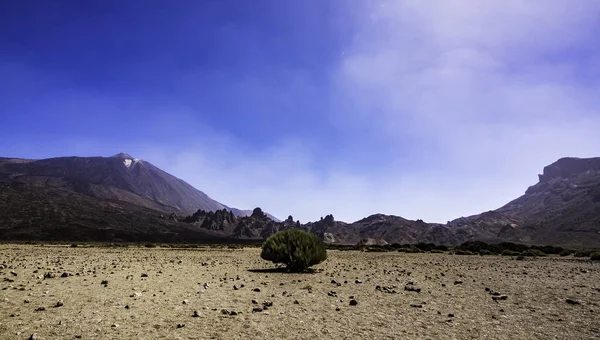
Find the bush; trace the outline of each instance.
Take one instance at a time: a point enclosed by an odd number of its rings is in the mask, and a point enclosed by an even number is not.
[[[531,249],[524,251],[519,255],[524,256],[533,257],[542,256],[546,256],[546,254],[540,250],[538,249]]]
[[[479,251],[479,255],[483,256],[488,255],[498,255],[497,253],[486,249],[484,249]]]
[[[590,255],[590,260],[595,261],[600,261],[600,252],[595,252]]]
[[[591,251],[579,251],[574,254],[574,257],[586,257],[591,256]]]
[[[468,250],[462,250],[458,249],[460,250],[455,250],[455,254],[458,255],[474,255],[474,253]]]
[[[525,260],[525,256],[521,255],[520,255],[516,257],[516,260],[521,261]]]
[[[559,255],[559,256],[563,257],[571,255],[572,252],[568,250],[564,250],[560,252]]]
[[[520,254],[519,252],[511,250],[505,249],[507,250],[503,250],[501,254],[503,256],[515,256]]]
[[[261,258],[276,263],[281,263],[285,264],[289,271],[298,272],[305,271],[309,267],[322,262],[327,258],[325,246],[317,236],[311,233],[297,229],[289,229],[277,233],[269,237],[264,243],[262,247]]]

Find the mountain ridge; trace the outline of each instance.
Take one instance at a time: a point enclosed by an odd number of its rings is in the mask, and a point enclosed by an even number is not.
[[[574,247],[600,247],[600,158],[562,158],[544,168],[538,182],[527,189],[524,194],[495,210],[455,219],[445,224],[409,220],[395,215],[374,214],[351,223],[336,221],[331,214],[318,221],[301,224],[290,216],[284,221],[276,221],[259,209],[251,212],[230,208],[148,162],[121,153],[111,157],[61,157],[39,160],[0,158],[0,227],[3,231],[1,238],[54,237],[47,232],[62,225],[76,235],[85,228],[91,236],[96,231],[111,230],[116,239],[161,239],[165,242],[200,242],[222,238],[242,242],[250,240],[259,241],[278,231],[290,228],[299,228],[315,233],[329,244],[348,244],[428,243],[455,245],[468,241],[503,242]]]

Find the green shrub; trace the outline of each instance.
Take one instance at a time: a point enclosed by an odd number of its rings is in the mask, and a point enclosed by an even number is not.
[[[521,255],[520,255],[516,257],[516,260],[521,261],[525,260],[525,256]]]
[[[505,249],[507,250],[503,250],[501,254],[503,256],[515,256],[520,254],[519,252],[511,250]]]
[[[460,250],[455,250],[455,254],[458,255],[474,255],[474,253],[470,251],[466,250],[462,250],[458,249]]]
[[[523,256],[534,257],[542,256],[546,256],[546,254],[540,250],[538,249],[529,249],[524,251],[519,255]]]
[[[560,256],[562,257],[571,255],[572,252],[569,250],[564,250],[560,252],[559,255]]]
[[[484,249],[479,251],[479,255],[483,255],[481,256],[488,255],[498,255],[497,253],[486,249]]]
[[[600,252],[595,252],[590,255],[590,259],[593,261],[600,261]]]
[[[587,257],[591,256],[591,251],[579,251],[577,252],[572,256],[577,257]]]
[[[433,249],[429,252],[434,253],[444,253],[444,251],[440,249]]]
[[[262,247],[261,258],[276,263],[281,263],[285,264],[289,271],[298,272],[304,271],[311,266],[326,260],[327,256],[325,247],[321,240],[315,235],[311,233],[297,229],[289,229],[277,233],[269,237],[264,243]]]
[[[411,253],[422,253],[423,251],[419,250],[421,249],[410,247],[403,247],[398,249],[398,252]]]

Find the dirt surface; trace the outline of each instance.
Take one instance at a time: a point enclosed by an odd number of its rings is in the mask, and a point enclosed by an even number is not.
[[[436,254],[375,253],[328,251],[329,259],[316,267],[317,272],[312,274],[293,274],[264,271],[274,265],[259,259],[259,249],[226,250],[202,249],[187,250],[134,248],[122,249],[48,246],[0,245],[0,339],[27,339],[35,332],[38,339],[259,339],[368,339],[600,339],[600,263],[568,258],[538,258],[518,261],[510,257]],[[358,304],[350,305],[353,298]]]

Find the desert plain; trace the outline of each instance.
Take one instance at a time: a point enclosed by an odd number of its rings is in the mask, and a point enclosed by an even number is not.
[[[431,253],[411,254],[395,252],[328,251],[328,260],[314,267],[314,273],[294,274],[270,270],[277,266],[261,259],[259,248],[228,249],[208,247],[193,249],[153,248],[136,247],[120,248],[0,244],[0,339],[329,339],[600,339],[600,264],[584,259],[554,257],[530,258],[519,261],[509,256],[456,255]]]

